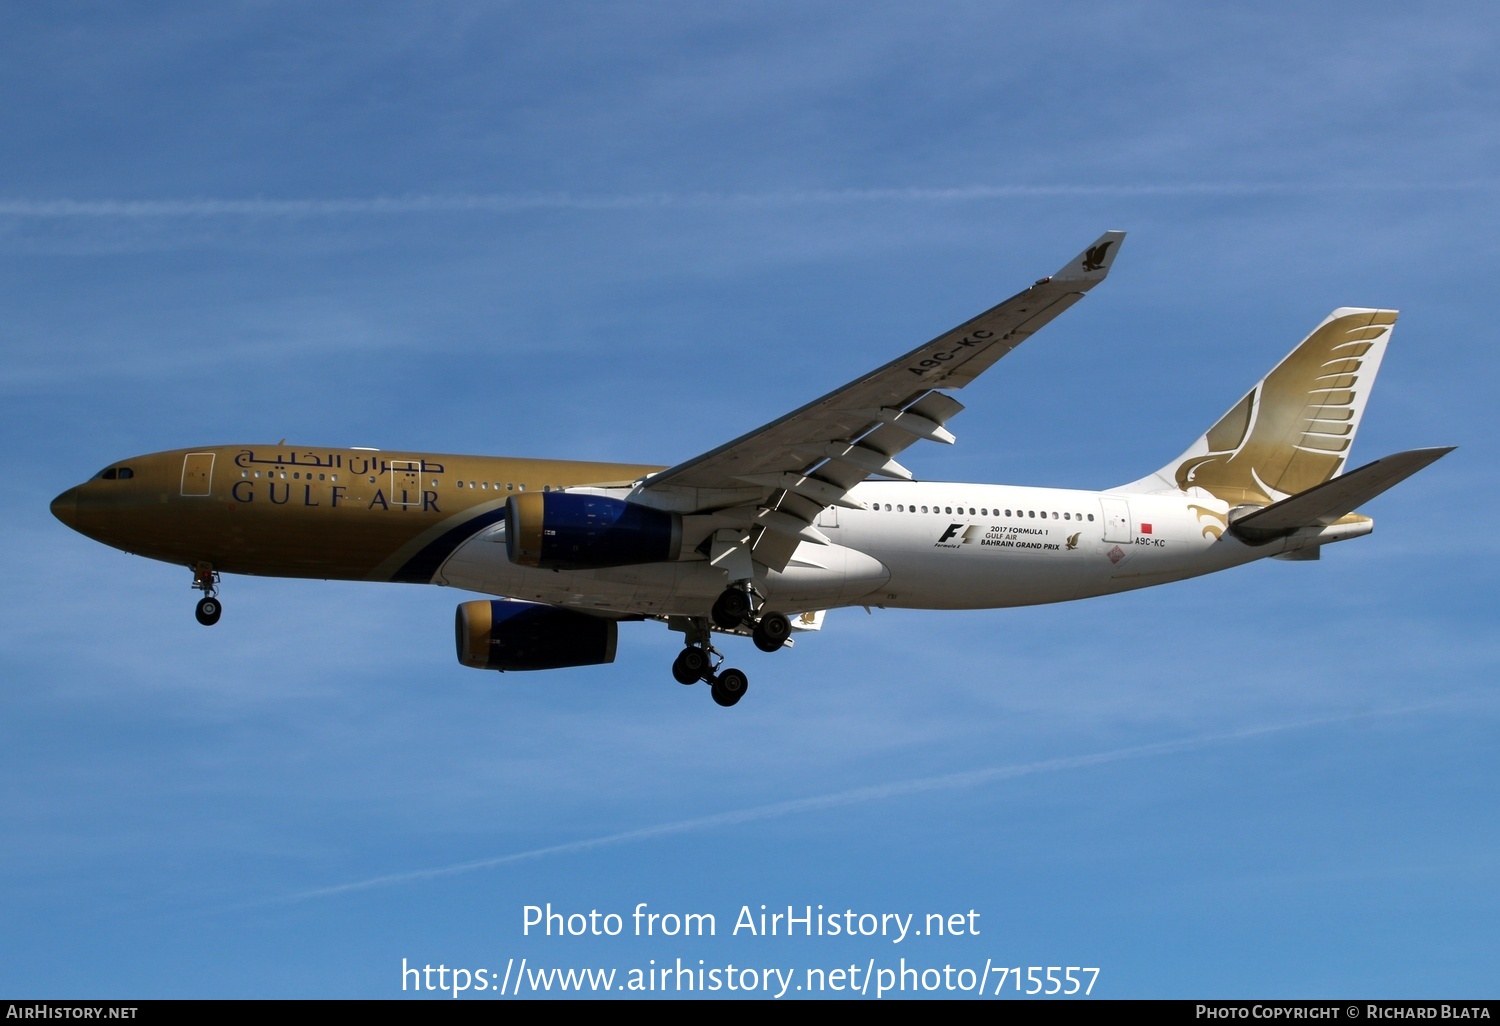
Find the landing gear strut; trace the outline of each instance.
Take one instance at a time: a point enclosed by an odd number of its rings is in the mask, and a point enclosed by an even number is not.
[[[192,587],[203,592],[204,596],[196,605],[195,616],[200,625],[211,626],[217,623],[222,611],[222,603],[216,598],[220,576],[208,563],[200,563],[194,566],[194,575]]]

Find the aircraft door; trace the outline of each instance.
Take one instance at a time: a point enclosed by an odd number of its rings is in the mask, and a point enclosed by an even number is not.
[[[215,454],[211,452],[201,452],[185,454],[181,479],[180,494],[185,497],[208,497],[211,493],[212,472],[215,460]]]
[[[1100,504],[1104,521],[1104,541],[1128,544],[1133,542],[1133,534],[1128,500],[1120,498],[1100,498]]]
[[[421,469],[421,461],[408,461],[394,460],[389,463],[391,485],[389,500],[392,506],[422,506]]]

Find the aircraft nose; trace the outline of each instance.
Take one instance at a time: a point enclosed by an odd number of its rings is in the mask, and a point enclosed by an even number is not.
[[[70,528],[76,528],[77,510],[77,487],[69,489],[58,496],[51,502],[50,507],[52,513],[57,519]]]

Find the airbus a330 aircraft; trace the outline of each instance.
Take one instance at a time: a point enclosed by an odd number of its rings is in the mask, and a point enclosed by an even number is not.
[[[895,458],[918,440],[953,443],[947,424],[963,407],[947,393],[962,388],[1105,279],[1125,233],[1107,232],[1056,273],[917,349],[744,436],[671,467],[260,445],[212,446],[152,454],[117,462],[53,500],[51,511],[68,526],[116,548],[192,568],[200,624],[218,621],[220,573],[440,584],[504,598],[465,602],[457,608],[457,658],[470,667],[513,671],[606,663],[614,659],[618,621],[653,619],[686,636],[671,672],[683,685],[705,680],[719,705],[734,705],[748,689],[746,674],[724,666],[713,633],[747,636],[764,652],[781,649],[795,632],[820,629],[824,609],[846,606],[960,609],[1017,606],[1098,596],[1197,576],[1263,558],[1316,560],[1323,545],[1371,533],[1372,521],[1354,509],[1452,450],[1444,447],[1406,451],[1341,474],[1394,323],[1395,311],[1339,308],[1186,451],[1153,474],[1103,492],[919,481]]]

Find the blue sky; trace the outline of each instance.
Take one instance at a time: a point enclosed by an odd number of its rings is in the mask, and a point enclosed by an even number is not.
[[[1,14],[0,431],[15,460],[0,593],[0,993],[15,996],[401,997],[401,962],[503,971],[509,959],[556,967],[741,966],[1097,965],[1096,996],[1494,996],[1500,912],[1494,539],[1476,514],[1496,505],[1493,318],[1486,313],[1496,241],[1500,21],[1487,5],[901,4],[296,4],[14,5]],[[1137,594],[1053,607],[968,613],[834,611],[823,633],[773,656],[733,647],[753,691],[729,712],[667,675],[679,639],[656,625],[625,625],[615,665],[501,677],[460,667],[451,652],[453,594],[422,587],[229,578],[217,628],[195,624],[187,571],[99,547],[49,517],[50,498],[122,456],[184,446],[268,441],[675,463],[775,417],[1011,295],[1111,227],[1131,232],[1109,281],[964,393],[956,446],[912,449],[905,461],[920,477],[1096,488],[1135,479],[1178,453],[1335,306],[1402,309],[1354,457],[1450,443],[1460,450],[1370,506],[1377,532],[1312,564],[1270,563]],[[979,912],[978,936],[889,940],[729,936],[737,911],[759,905],[880,913]],[[713,939],[523,937],[524,905],[714,913]]]

